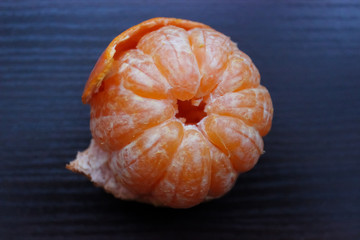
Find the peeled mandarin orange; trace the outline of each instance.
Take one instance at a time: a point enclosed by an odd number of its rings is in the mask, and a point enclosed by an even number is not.
[[[263,151],[263,138],[271,128],[273,109],[270,96],[266,88],[260,85],[260,74],[250,58],[238,49],[236,44],[228,37],[203,24],[186,20],[169,18],[154,18],[128,29],[113,40],[100,57],[90,76],[83,93],[82,101],[91,105],[91,115],[90,126],[93,138],[88,149],[78,154],[76,159],[67,166],[70,170],[84,174],[96,184],[119,198],[138,201],[176,208],[186,208],[194,206],[204,201],[222,196],[232,188],[238,175],[253,168]]]

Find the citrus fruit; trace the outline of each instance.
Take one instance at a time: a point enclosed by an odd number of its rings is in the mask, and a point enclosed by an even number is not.
[[[231,189],[238,175],[252,169],[263,152],[263,142],[262,137],[268,133],[271,127],[273,109],[270,96],[266,88],[260,85],[260,74],[250,58],[238,49],[236,44],[228,37],[203,24],[186,20],[169,18],[154,18],[128,29],[113,40],[100,57],[89,78],[83,93],[82,101],[91,105],[91,115],[90,126],[93,138],[88,149],[78,154],[76,159],[67,166],[70,170],[84,174],[90,178],[94,183],[119,198],[138,201],[176,208],[188,208],[207,200],[220,197]]]

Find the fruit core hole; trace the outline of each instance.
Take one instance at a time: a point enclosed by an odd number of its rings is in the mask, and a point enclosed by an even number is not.
[[[203,119],[207,115],[204,110],[206,104],[203,102],[198,103],[198,102],[189,100],[185,101],[182,101],[178,100],[177,102],[178,112],[176,115],[176,117],[186,124],[193,125],[195,125]]]

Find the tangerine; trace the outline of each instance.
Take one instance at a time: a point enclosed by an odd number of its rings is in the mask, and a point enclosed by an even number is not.
[[[273,114],[272,100],[266,88],[260,85],[260,74],[250,58],[238,49],[236,44],[228,37],[203,24],[186,20],[170,18],[154,18],[128,29],[113,40],[100,57],[93,70],[84,89],[82,101],[91,105],[91,115],[90,126],[93,138],[88,149],[78,154],[76,159],[67,166],[70,170],[84,174],[96,184],[120,199],[134,200],[176,208],[189,208],[206,200],[220,197],[230,190],[234,184],[238,175],[253,168],[263,151],[263,137],[270,131]]]

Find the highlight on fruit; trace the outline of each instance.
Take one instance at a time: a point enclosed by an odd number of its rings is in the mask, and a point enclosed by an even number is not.
[[[120,199],[131,200],[175,208],[189,208],[207,200],[218,198],[230,191],[239,175],[253,168],[263,151],[264,147],[262,138],[270,131],[273,114],[273,106],[268,90],[260,84],[260,74],[249,56],[239,50],[236,44],[223,34],[204,24],[187,20],[170,18],[154,18],[141,23],[123,32],[112,41],[99,58],[86,84],[82,97],[82,102],[91,105],[90,124],[92,139],[90,145],[85,151],[78,153],[76,159],[67,165],[68,169],[85,175],[96,185]]]

